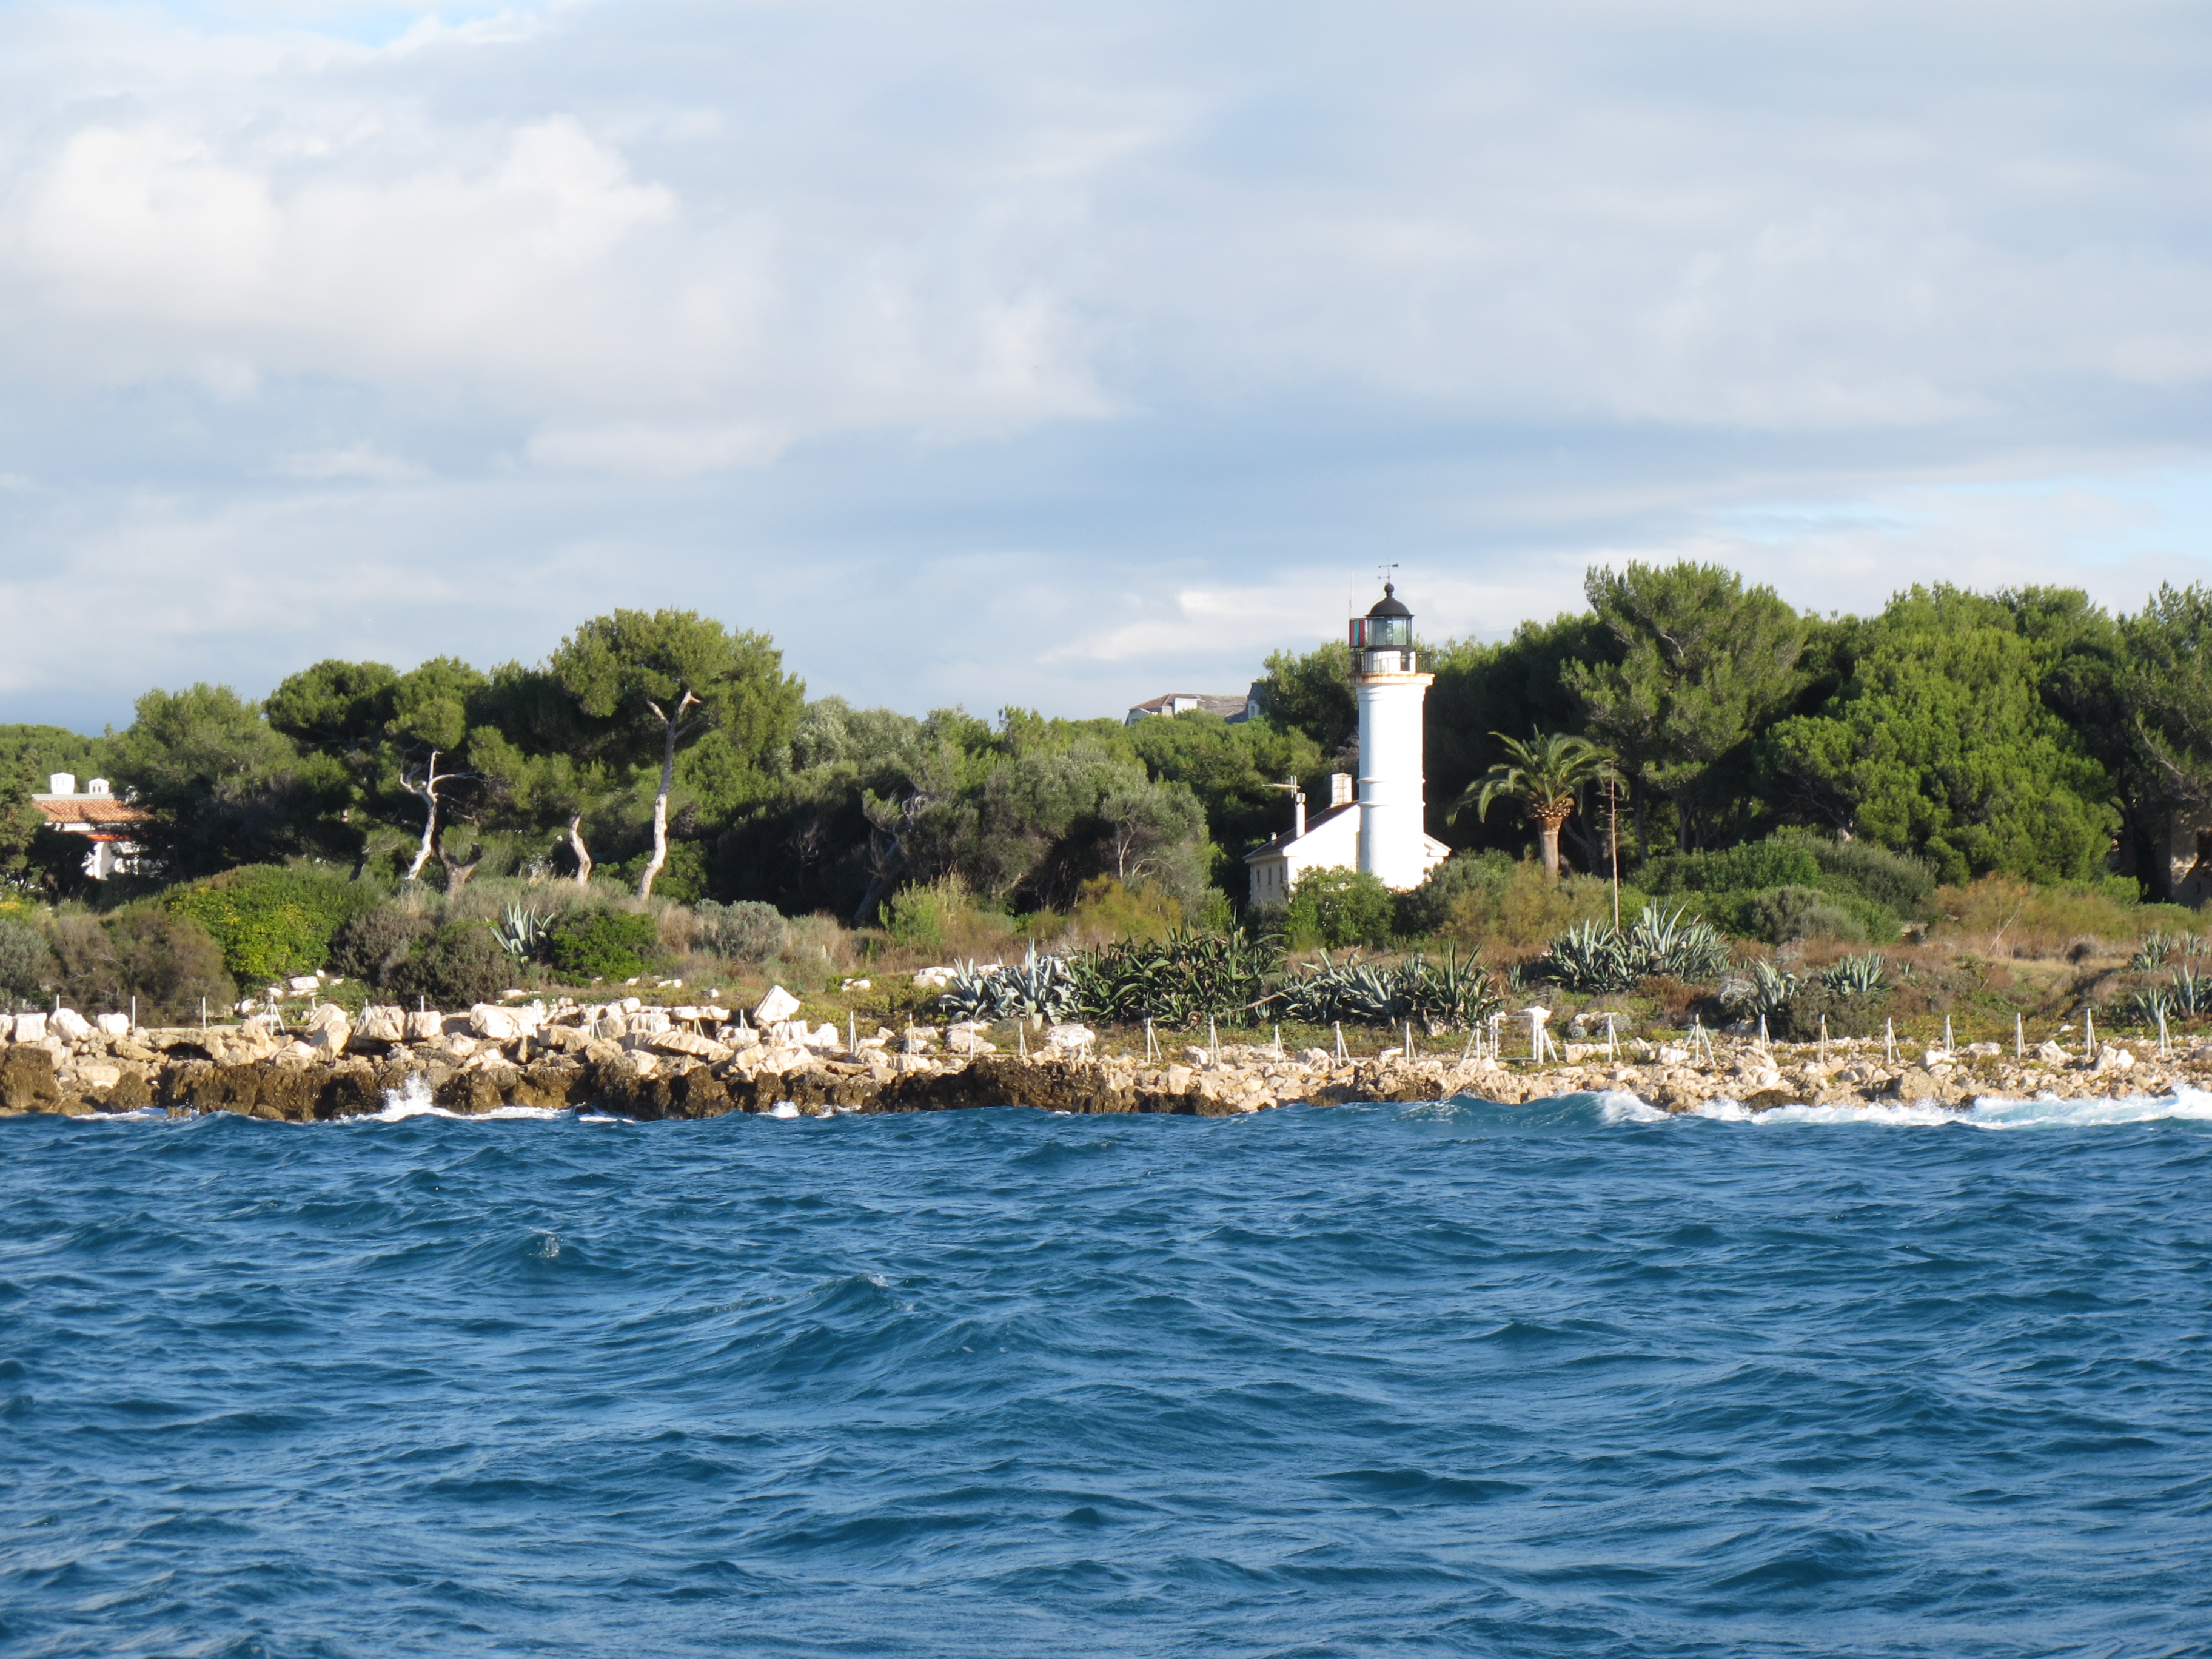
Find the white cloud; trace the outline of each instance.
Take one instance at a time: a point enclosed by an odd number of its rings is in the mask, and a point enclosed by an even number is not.
[[[301,452],[282,458],[274,469],[285,476],[315,480],[354,478],[386,483],[410,482],[427,476],[427,470],[417,464],[385,452],[372,442],[364,441],[342,447]]]
[[[2116,603],[2195,562],[2212,501],[2147,496],[2131,481],[2205,465],[2212,412],[2212,126],[2198,113],[2212,21],[2149,0],[2079,9],[1885,1],[1831,14],[1723,0],[1343,9],[773,0],[733,8],[676,0],[447,14],[330,0],[238,0],[222,22],[73,3],[0,15],[0,473],[16,477],[0,574],[20,629],[104,628],[133,641],[99,708],[205,648],[274,667],[340,648],[532,652],[599,602],[702,602],[824,654],[810,678],[863,696],[1109,708],[1173,681],[1235,688],[1270,647],[1328,637],[1376,560],[1401,559],[1427,632],[1494,634],[1576,601],[1593,560],[1696,556],[1738,563],[1802,602],[1867,610],[1902,580],[2084,580]],[[22,695],[88,696],[82,663],[30,642],[6,671]]]

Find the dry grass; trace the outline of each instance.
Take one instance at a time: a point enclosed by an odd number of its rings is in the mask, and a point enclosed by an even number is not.
[[[2154,930],[2185,931],[2200,924],[2198,914],[2179,906],[2135,904],[2099,888],[2039,887],[2016,878],[1998,875],[1984,878],[1963,888],[1939,888],[1927,938],[1992,957],[2045,960],[2077,954],[2085,958],[2127,956],[2142,936]]]

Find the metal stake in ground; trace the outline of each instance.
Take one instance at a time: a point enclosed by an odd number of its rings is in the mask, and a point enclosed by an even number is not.
[[[1896,1059],[1895,1036],[1893,1027],[1893,1018],[1885,1018],[1885,1062],[1893,1062]]]
[[[2015,1012],[2015,1031],[2014,1056],[2016,1060],[2024,1058],[2024,1018],[2021,1013]]]

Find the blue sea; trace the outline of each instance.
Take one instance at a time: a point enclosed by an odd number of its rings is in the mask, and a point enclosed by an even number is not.
[[[385,1119],[308,1126],[213,1117],[0,1121],[0,1650],[10,1656],[557,1656],[2150,1655],[2212,1653],[2212,1097],[1981,1106],[1964,1119],[1909,1109],[1658,1116],[1626,1097],[1283,1109],[1234,1119],[1076,1118],[1027,1110],[641,1124],[552,1113],[462,1120],[396,1107]]]

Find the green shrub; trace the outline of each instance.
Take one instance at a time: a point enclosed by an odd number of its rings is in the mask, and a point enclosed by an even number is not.
[[[386,973],[382,988],[404,1001],[419,1000],[436,1008],[456,1009],[496,1000],[511,985],[515,969],[512,959],[499,945],[489,926],[479,920],[443,923]]]
[[[557,919],[547,930],[548,959],[555,971],[571,982],[581,983],[594,980],[624,980],[642,975],[661,953],[659,927],[653,915],[637,912],[603,911],[586,914],[571,914]]]
[[[1307,871],[1294,885],[1285,918],[1285,932],[1299,947],[1382,946],[1389,942],[1396,919],[1396,896],[1376,876],[1339,866]]]
[[[1822,885],[1822,868],[1812,845],[1803,839],[1772,839],[1717,850],[1664,854],[1649,860],[1637,878],[1638,886],[1655,896],[1693,893],[1738,893],[1790,886],[1812,888]]]
[[[1474,897],[1486,908],[1496,908],[1513,878],[1515,862],[1507,854],[1495,849],[1483,853],[1461,852],[1452,855],[1430,871],[1420,885],[1397,899],[1397,926],[1400,932],[1409,938],[1427,937],[1444,931],[1452,919],[1455,907],[1462,897]]]
[[[355,916],[342,926],[334,939],[327,963],[333,973],[382,988],[393,969],[435,928],[433,920],[412,906],[392,902]]]
[[[152,906],[139,906],[106,917],[67,916],[56,921],[52,945],[57,972],[53,987],[79,1012],[127,1011],[135,997],[140,1021],[147,1024],[179,1024],[197,1019],[203,997],[212,1010],[226,1010],[238,997],[217,942],[200,921]]]
[[[739,963],[762,963],[781,954],[789,939],[789,927],[785,917],[771,904],[746,901],[725,905],[702,899],[691,906],[696,920],[692,947]]]
[[[1078,890],[1078,900],[1058,932],[1101,942],[1119,939],[1162,939],[1184,926],[1185,914],[1181,902],[1155,884],[1140,881],[1132,886],[1110,875],[1099,875],[1084,881]],[[1029,920],[1027,926],[1043,933],[1055,920],[1048,911]]]
[[[975,907],[965,883],[956,874],[944,876],[931,883],[910,884],[896,892],[884,908],[884,925],[890,938],[899,944],[922,950],[940,950],[962,933]]]
[[[1732,935],[1780,943],[1802,937],[1893,941],[1900,933],[1899,915],[1923,914],[1934,890],[1934,876],[1921,861],[1861,841],[1842,842],[1810,830],[1785,830],[1765,841],[1717,850],[1662,854],[1650,860],[1638,877],[1638,885],[1651,892],[1680,896],[1695,913]]]
[[[1809,887],[1791,885],[1775,888],[1751,896],[1745,925],[1739,930],[1745,936],[1777,945],[1804,939],[1863,941],[1868,936],[1865,924],[1838,902],[1835,896]],[[1887,937],[1895,938],[1894,927]]]
[[[170,891],[160,902],[171,914],[189,916],[202,924],[218,944],[229,972],[248,985],[264,985],[289,975],[314,972],[326,965],[335,935],[350,918],[378,907],[384,896],[374,888],[323,871],[248,865]]]
[[[38,1000],[52,981],[56,970],[52,953],[43,933],[34,925],[9,917],[0,917],[0,994],[13,1000]]]
[[[1831,892],[1856,894],[1895,916],[1919,918],[1928,916],[1937,881],[1932,868],[1922,860],[1893,851],[1862,838],[1843,842],[1809,831],[1790,836],[1809,848],[1820,866],[1822,878],[1817,884]]]
[[[1869,994],[1850,994],[1818,979],[1802,984],[1778,1013],[1770,1017],[1770,1035],[1778,1040],[1802,1042],[1817,1039],[1824,1016],[1831,1038],[1881,1036],[1895,1007],[1894,994],[1886,989]]]
[[[663,867],[655,878],[653,896],[687,903],[703,896],[710,886],[707,853],[698,842],[671,838]],[[650,858],[650,848],[616,866],[608,872],[618,877],[624,887],[633,893]]]

